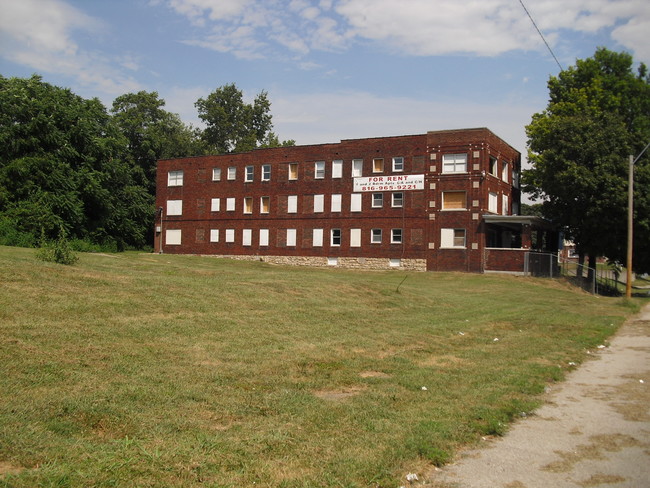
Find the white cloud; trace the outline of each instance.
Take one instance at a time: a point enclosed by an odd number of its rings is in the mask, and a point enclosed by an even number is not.
[[[74,40],[73,33],[80,31],[88,33],[102,32],[107,29],[102,22],[85,14],[79,10],[60,0],[0,0],[0,56],[13,62],[27,66],[38,72],[67,75],[79,81],[81,85],[95,88],[104,93],[118,94],[139,89],[139,84],[132,79],[121,74],[121,68],[112,66],[126,64],[131,70],[137,67],[133,59],[128,57],[114,60],[107,59],[101,53],[85,51]]]
[[[467,2],[452,0],[322,0],[318,2],[297,0],[167,0],[170,7],[196,24],[204,26],[210,31],[205,37],[192,43],[244,57],[277,56],[275,50],[284,48],[295,54],[306,55],[312,50],[337,50],[346,48],[354,41],[374,41],[406,55],[423,56],[462,54],[492,56],[515,50],[544,50],[545,46],[520,4],[512,0],[486,0]],[[650,28],[650,4],[645,0],[537,0],[526,6],[549,43],[554,46],[568,32],[592,34],[612,29],[612,38],[645,60],[648,47],[647,36],[643,36],[644,29]],[[245,34],[226,44],[222,38],[238,28],[245,27]]]

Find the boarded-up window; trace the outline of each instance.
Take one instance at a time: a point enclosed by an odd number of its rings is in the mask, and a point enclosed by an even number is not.
[[[182,200],[168,200],[167,203],[167,214],[168,216],[177,215],[182,215]]]
[[[313,229],[313,233],[312,235],[313,241],[312,245],[315,247],[322,247],[323,245],[323,229],[321,228],[319,229]]]
[[[290,195],[288,196],[287,205],[287,213],[297,213],[297,203],[298,199],[297,195]]]
[[[361,245],[361,229],[357,228],[352,228],[354,229],[350,229],[350,247],[360,247]]]
[[[260,229],[259,234],[259,245],[262,246],[268,246],[269,244],[269,229]]]
[[[205,230],[203,229],[196,229],[195,235],[195,239],[197,243],[201,243],[205,241]]]
[[[453,210],[466,209],[466,192],[462,191],[448,191],[443,193],[443,210]]]
[[[167,229],[166,231],[165,242],[168,245],[180,245],[181,243],[181,230],[179,229]]]
[[[287,229],[286,232],[286,245],[289,246],[296,246],[296,229]]]

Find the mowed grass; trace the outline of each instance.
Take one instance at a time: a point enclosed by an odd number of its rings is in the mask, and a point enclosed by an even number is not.
[[[114,255],[82,254],[78,265],[70,267],[37,261],[34,250],[0,247],[0,487],[47,487],[398,487],[408,472],[424,473],[433,465],[450,461],[459,448],[476,442],[483,436],[504,434],[509,422],[538,405],[546,384],[562,379],[564,372],[587,357],[587,351],[603,343],[638,305],[624,300],[593,297],[560,282],[508,276],[437,273],[368,272],[276,266],[203,257],[127,253]]]

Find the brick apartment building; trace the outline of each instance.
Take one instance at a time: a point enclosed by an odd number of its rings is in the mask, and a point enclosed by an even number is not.
[[[280,263],[326,266],[480,272],[493,271],[519,272],[523,270],[524,253],[534,247],[554,251],[557,237],[536,217],[519,216],[520,192],[519,185],[520,153],[486,128],[432,131],[426,134],[346,140],[337,143],[264,149],[242,153],[160,160],[157,169],[157,208],[155,252],[213,255]]]

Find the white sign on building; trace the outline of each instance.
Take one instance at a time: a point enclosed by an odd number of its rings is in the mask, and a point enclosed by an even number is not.
[[[397,191],[420,190],[424,190],[424,174],[419,175],[400,175],[382,176],[360,177],[354,178],[354,192],[390,191]]]

